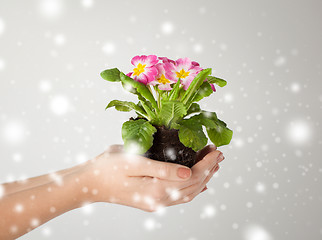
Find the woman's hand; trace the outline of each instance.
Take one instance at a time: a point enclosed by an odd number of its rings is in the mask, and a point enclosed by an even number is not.
[[[174,205],[190,201],[205,189],[207,183],[218,168],[218,163],[224,159],[223,155],[213,147],[206,147],[197,154],[197,162],[191,169],[181,165],[156,161],[140,156],[128,155],[122,152],[122,147],[114,146],[107,151],[86,163],[54,173],[29,179],[24,183],[9,183],[1,186],[5,193],[0,196],[0,239],[14,239],[50,220],[68,211],[82,206],[86,203],[99,202],[110,202],[129,206],[148,211],[154,211],[161,207]]]
[[[215,146],[209,146],[200,151],[197,156],[197,163],[191,168],[176,164],[157,161],[136,155],[129,155],[122,152],[122,146],[116,145],[87,163],[83,170],[83,176],[85,180],[84,193],[91,193],[88,201],[101,202],[110,202],[129,206],[141,209],[147,211],[154,211],[162,207],[178,204],[190,201],[202,191],[204,190],[207,183],[218,169],[218,163],[224,159],[222,153],[216,150]]]

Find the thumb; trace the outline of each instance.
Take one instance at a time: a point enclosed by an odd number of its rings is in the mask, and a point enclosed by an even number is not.
[[[188,180],[191,176],[191,169],[185,166],[178,164],[171,163],[158,161],[146,158],[144,158],[144,160],[140,162],[136,169],[129,174],[132,176],[147,176],[154,177],[166,180],[179,181],[184,181]]]

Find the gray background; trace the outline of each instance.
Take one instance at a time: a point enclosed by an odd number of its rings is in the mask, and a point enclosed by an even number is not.
[[[51,221],[20,239],[181,239],[189,240],[222,239],[272,240],[277,239],[322,239],[321,179],[322,173],[321,155],[322,141],[321,127],[322,89],[321,75],[322,53],[321,46],[322,1],[168,1],[104,1],[92,0],[62,1],[56,0],[30,1],[0,0],[0,182],[25,178],[68,167],[96,156],[111,144],[122,143],[120,130],[122,123],[135,113],[118,113],[114,110],[104,111],[106,104],[113,99],[136,99],[123,91],[119,84],[107,83],[98,76],[101,70],[111,67],[117,67],[125,72],[131,70],[130,58],[139,54],[155,54],[171,58],[188,57],[199,62],[204,67],[212,67],[215,75],[227,79],[228,85],[200,103],[204,109],[214,111],[234,130],[234,137],[230,146],[220,148],[226,157],[219,172],[209,184],[209,190],[199,196],[191,203],[168,208],[164,212],[151,214],[127,207],[108,204],[96,204],[70,212]]]

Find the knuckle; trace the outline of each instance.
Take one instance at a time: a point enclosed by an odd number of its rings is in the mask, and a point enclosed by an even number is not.
[[[192,201],[193,199],[192,195],[188,195],[187,197],[186,195],[183,199],[183,201],[187,203]]]
[[[169,178],[171,174],[171,169],[168,165],[164,164],[163,164],[159,166],[158,171],[159,176],[163,178]]]
[[[195,175],[192,176],[190,180],[192,185],[199,183],[201,181],[200,176],[195,174]]]

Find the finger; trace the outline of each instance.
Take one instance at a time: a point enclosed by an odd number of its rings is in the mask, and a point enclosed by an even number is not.
[[[215,172],[217,167],[218,167],[218,164],[214,165],[211,170],[205,173],[203,178],[199,179],[201,180],[187,187],[180,189],[180,193],[182,197],[184,197],[193,193],[197,191],[201,191],[205,186],[211,178]]]
[[[117,144],[109,146],[109,148],[107,150],[108,153],[119,153],[123,152],[123,145]]]
[[[188,202],[192,200],[194,198],[200,193],[206,190],[207,188],[206,184],[208,183],[216,171],[218,171],[219,167],[219,166],[217,163],[211,170],[206,178],[204,179],[202,183],[197,183],[195,184],[178,191],[177,196],[178,194],[178,198],[173,201],[174,199],[169,198],[167,199],[169,207],[170,206]]]
[[[223,154],[220,151],[216,150],[209,153],[200,161],[192,167],[193,174],[199,176],[203,173],[207,171],[210,171],[216,163],[220,162],[223,158]]]
[[[164,162],[154,160],[143,157],[141,157],[141,159],[136,166],[131,169],[129,169],[129,176],[146,176],[153,177],[165,180],[174,181],[186,181],[190,178],[192,173],[190,168],[187,167],[179,164]]]
[[[197,152],[196,159],[196,163],[200,161],[202,159],[209,153],[216,150],[218,148],[214,145],[207,145],[207,146]]]
[[[199,193],[201,193],[207,190],[208,188],[206,185],[201,192]]]

